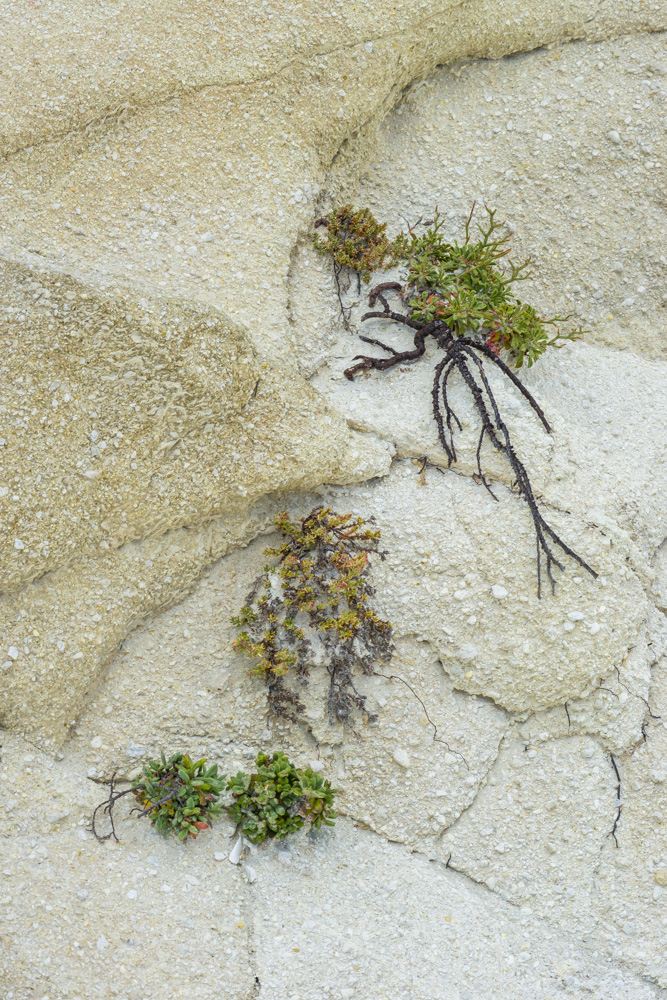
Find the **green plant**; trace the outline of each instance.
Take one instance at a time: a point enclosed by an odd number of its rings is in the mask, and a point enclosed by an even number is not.
[[[336,719],[346,721],[355,708],[364,709],[365,699],[354,687],[353,672],[356,668],[367,674],[373,671],[373,660],[389,661],[392,655],[391,624],[383,620],[367,604],[374,591],[367,579],[371,552],[384,556],[378,547],[381,532],[364,527],[363,519],[317,507],[301,521],[292,522],[286,513],[279,513],[274,521],[284,540],[278,547],[265,549],[265,554],[277,558],[277,564],[265,566],[264,574],[256,580],[239,614],[231,622],[242,631],[233,643],[236,650],[256,660],[252,672],[265,678],[270,706],[275,713],[294,720],[303,707],[296,693],[285,686],[284,679],[290,672],[304,684],[314,660],[323,659],[329,674],[329,713]]]
[[[386,235],[386,224],[379,224],[368,209],[354,210],[352,205],[348,204],[333,211],[329,216],[318,219],[314,226],[326,228],[324,240],[315,234],[313,239],[316,250],[323,254],[331,254],[336,265],[340,268],[348,268],[358,273],[365,282],[369,281],[373,272],[392,265],[400,259],[403,241],[399,240],[390,241]]]
[[[132,790],[142,810],[139,815],[148,815],[159,832],[166,833],[173,832],[181,841],[189,837],[196,838],[198,831],[208,828],[212,820],[222,812],[223,806],[217,803],[225,782],[225,775],[218,776],[218,767],[215,763],[207,769],[205,758],[195,762],[187,755],[177,753],[167,760],[163,752],[160,761],[151,760],[144,766],[142,775],[133,782]]]
[[[228,812],[232,820],[241,825],[241,833],[254,843],[261,843],[267,836],[282,839],[308,822],[312,828],[319,829],[322,825],[333,826],[336,814],[333,810],[333,802],[336,792],[328,782],[310,769],[300,770],[281,752],[270,755],[259,753],[256,759],[257,772],[250,774],[240,772],[229,780],[227,787],[233,798]]]
[[[515,486],[530,510],[536,536],[538,593],[541,597],[542,559],[546,562],[547,575],[554,592],[553,566],[565,569],[553,551],[554,544],[596,578],[596,572],[556,534],[542,516],[526,469],[515,450],[486,373],[484,362],[491,364],[520,391],[550,434],[552,430],[540,406],[512,369],[534,364],[548,347],[561,347],[564,341],[576,339],[582,330],[561,331],[557,326],[570,317],[544,318],[531,306],[520,301],[512,287],[526,276],[530,260],[508,266],[505,260],[510,251],[508,232],[503,235],[494,210],[486,208],[487,220],[471,235],[474,204],[461,243],[447,241],[443,234],[444,221],[437,212],[419,236],[416,225],[387,245],[383,255],[348,255],[345,266],[358,268],[366,281],[372,261],[380,260],[378,267],[399,261],[404,269],[404,281],[386,281],[375,286],[369,293],[370,310],[361,320],[379,319],[403,325],[413,332],[413,347],[400,352],[378,340],[360,335],[360,339],[384,350],[388,357],[358,356],[344,374],[351,380],[362,371],[383,371],[424,357],[426,337],[432,337],[443,355],[435,366],[431,406],[440,441],[450,467],[457,459],[454,437],[461,424],[447,393],[450,377],[457,372],[469,390],[481,424],[476,455],[478,476],[493,499],[497,500],[481,468],[481,452],[485,439],[507,458]],[[343,263],[337,245],[315,242],[318,252],[334,254],[334,270]],[[405,312],[390,308],[388,294],[398,295]],[[380,223],[365,221],[368,232],[386,231]],[[345,205],[346,214],[354,219],[360,213]],[[378,301],[383,308],[374,309]]]
[[[113,814],[113,806],[124,795],[133,793],[139,804],[132,812],[138,812],[140,817],[149,816],[152,824],[163,834],[174,833],[181,841],[189,837],[196,839],[198,832],[209,827],[212,820],[222,812],[223,806],[218,801],[226,780],[224,775],[218,775],[217,763],[207,768],[205,759],[194,761],[187,755],[177,753],[167,759],[162,752],[160,761],[151,760],[143,767],[142,774],[133,781],[131,787],[121,792],[115,792],[115,775],[111,777],[109,797],[95,809],[92,819],[92,829],[98,840],[105,840],[112,836],[118,840],[115,830]],[[100,808],[108,815],[112,830],[102,837],[96,828],[96,817]]]
[[[512,285],[529,276],[530,258],[517,265],[508,261],[508,269],[500,269],[510,251],[510,233],[499,234],[503,227],[496,220],[496,211],[486,208],[487,224],[477,226],[479,239],[471,239],[472,212],[465,225],[464,243],[446,241],[442,233],[444,221],[437,211],[428,229],[421,235],[412,234],[402,245],[402,258],[407,270],[403,296],[409,306],[411,319],[422,324],[438,321],[445,323],[453,336],[458,338],[481,332],[489,347],[497,352],[503,349],[508,351],[516,368],[526,363],[529,368],[549,346],[562,346],[562,342],[577,339],[582,330],[560,331],[557,323],[566,322],[569,317],[542,318],[532,306],[525,304],[514,294]],[[553,336],[548,337],[548,326],[556,327]]]

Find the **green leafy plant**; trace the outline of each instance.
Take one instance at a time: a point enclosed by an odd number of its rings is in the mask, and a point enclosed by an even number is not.
[[[309,823],[312,828],[319,829],[322,825],[333,826],[336,815],[332,807],[336,790],[332,789],[329,782],[310,769],[300,770],[281,752],[271,755],[260,753],[255,760],[257,770],[252,774],[240,772],[229,780],[227,787],[233,797],[229,810],[230,818],[241,826],[241,833],[254,843],[260,843],[268,837],[281,839]]]
[[[131,788],[119,792],[115,792],[115,773],[109,783],[110,787],[109,797],[94,810],[92,821],[92,830],[98,840],[105,840],[112,836],[118,840],[115,830],[113,812],[114,804],[124,795],[133,793],[139,804],[132,812],[138,812],[140,817],[148,816],[157,830],[164,834],[173,833],[182,841],[189,837],[195,839],[200,831],[208,828],[215,817],[220,815],[224,807],[218,800],[224,788],[226,777],[218,774],[218,765],[214,764],[207,768],[205,759],[194,761],[187,755],[177,753],[167,759],[163,752],[159,761],[151,760],[143,767],[142,774],[133,781]],[[102,837],[96,829],[96,816],[100,809],[109,816],[111,831]]]
[[[372,673],[374,660],[389,661],[393,652],[391,623],[381,619],[367,604],[374,591],[367,579],[371,553],[384,557],[378,546],[381,532],[366,527],[362,519],[318,506],[301,521],[292,522],[286,513],[279,513],[274,522],[284,538],[279,546],[265,549],[265,554],[277,558],[277,563],[265,567],[264,574],[256,580],[239,614],[231,622],[242,630],[234,643],[234,649],[256,660],[252,672],[263,677],[267,685],[269,704],[273,712],[295,721],[303,706],[296,693],[285,685],[285,675],[292,674],[298,682],[305,683],[313,661],[323,660],[329,675],[329,711],[332,718],[346,721],[354,709],[364,709],[365,699],[356,689],[353,678],[355,668],[366,674]]]
[[[132,790],[141,808],[140,815],[148,815],[158,831],[165,833],[174,833],[181,840],[191,837],[195,840],[198,832],[209,827],[212,820],[222,812],[223,808],[217,801],[225,784],[225,775],[218,776],[218,765],[214,764],[207,768],[205,759],[194,761],[187,755],[177,753],[167,760],[163,752],[160,761],[151,760],[144,766],[142,775],[133,782]]]
[[[461,421],[452,407],[447,391],[450,378],[457,372],[469,390],[481,425],[476,455],[479,479],[493,499],[497,500],[481,468],[481,452],[485,439],[507,459],[516,489],[528,506],[536,533],[538,592],[540,598],[543,560],[552,591],[556,589],[553,568],[565,569],[553,550],[557,546],[595,578],[596,572],[558,536],[542,516],[526,469],[516,452],[484,367],[491,364],[520,391],[549,434],[552,430],[540,406],[512,369],[532,366],[549,347],[559,347],[581,335],[581,329],[561,330],[558,326],[570,317],[543,318],[531,305],[522,302],[514,293],[514,284],[528,276],[529,260],[516,264],[507,262],[510,236],[496,220],[496,211],[486,208],[486,221],[471,232],[474,204],[461,243],[444,239],[444,221],[438,213],[425,225],[425,231],[417,234],[417,224],[389,242],[383,225],[364,216],[366,233],[380,233],[387,244],[381,255],[359,246],[354,254],[343,255],[336,240],[315,242],[317,251],[334,255],[334,272],[345,264],[367,280],[374,261],[378,269],[399,262],[404,271],[403,281],[385,281],[370,289],[369,310],[361,320],[377,319],[399,324],[412,330],[413,347],[399,351],[379,340],[360,335],[360,339],[385,351],[385,357],[358,355],[345,373],[348,380],[365,371],[384,371],[400,364],[410,363],[424,357],[427,337],[432,337],[442,354],[435,367],[431,399],[439,439],[450,466],[456,462],[455,429],[461,430]],[[329,215],[330,234],[337,232],[337,213]],[[346,217],[355,218],[361,213],[345,205]],[[389,295],[398,296],[399,308],[390,308]]]
[[[477,227],[478,239],[471,237],[472,212],[465,225],[464,243],[448,242],[443,236],[444,221],[438,212],[424,233],[404,240],[400,253],[407,270],[403,294],[413,320],[423,324],[439,321],[446,324],[454,337],[459,338],[481,331],[489,347],[496,352],[507,350],[516,368],[531,366],[549,346],[559,346],[580,336],[581,330],[560,331],[556,324],[566,322],[569,317],[542,318],[532,306],[523,303],[513,292],[513,284],[529,276],[530,258],[518,264],[508,261],[505,270],[501,267],[510,252],[510,236],[496,220],[496,211],[486,208],[487,222]],[[547,327],[555,327],[552,337],[548,335]]]

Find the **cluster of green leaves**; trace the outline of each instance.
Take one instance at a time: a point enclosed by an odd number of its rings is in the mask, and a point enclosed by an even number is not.
[[[386,224],[379,223],[368,209],[354,210],[352,205],[347,204],[321,219],[315,224],[326,227],[326,235],[323,240],[314,234],[314,247],[322,254],[331,254],[336,264],[340,267],[348,268],[358,273],[364,281],[368,283],[373,272],[390,266],[399,260],[403,242],[401,238],[391,241],[386,234]]]
[[[257,580],[238,616],[231,623],[243,630],[233,644],[237,651],[255,659],[254,673],[264,676],[269,688],[269,700],[275,712],[291,718],[303,708],[295,694],[286,690],[280,680],[293,668],[303,681],[308,673],[313,651],[312,639],[317,637],[327,653],[331,685],[330,712],[340,719],[346,719],[354,707],[363,707],[363,698],[353,693],[350,670],[356,665],[370,673],[373,659],[388,660],[391,656],[391,624],[381,619],[368,604],[368,599],[374,592],[366,579],[370,566],[369,553],[378,551],[380,532],[365,527],[362,519],[321,507],[314,509],[303,521],[292,522],[286,513],[278,514],[274,523],[285,539],[278,547],[266,549],[266,554],[277,558],[277,565],[266,565],[263,577]]]
[[[217,802],[225,785],[225,775],[218,776],[217,764],[206,768],[206,760],[193,761],[189,756],[177,753],[167,760],[163,752],[160,761],[151,760],[143,768],[142,775],[133,781],[132,790],[141,808],[141,814],[149,816],[152,822],[161,833],[175,833],[180,841],[189,837],[196,838],[199,831],[209,827],[213,818],[222,812],[223,806]]]
[[[582,333],[581,329],[562,332],[557,326],[571,317],[543,317],[531,306],[522,302],[514,293],[513,284],[529,276],[530,260],[501,267],[510,252],[510,235],[496,219],[496,211],[485,207],[487,224],[476,224],[476,234],[471,233],[471,226],[475,205],[465,225],[465,239],[461,243],[447,241],[442,232],[445,222],[437,211],[424,232],[417,234],[415,225],[407,234],[401,233],[393,242],[387,239],[384,226],[376,222],[367,210],[356,212],[349,205],[338,211],[352,218],[363,215],[368,232],[382,231],[383,255],[371,254],[371,245],[364,251],[362,236],[358,236],[354,254],[336,258],[338,244],[332,235],[333,247],[325,243],[315,245],[322,253],[332,252],[338,263],[360,271],[366,281],[373,264],[376,270],[399,262],[407,269],[402,299],[408,303],[410,319],[425,325],[437,319],[448,327],[454,337],[473,337],[488,345],[496,354],[505,349],[516,367],[530,366],[551,346],[562,346],[562,342],[577,339]],[[337,213],[331,213],[330,220],[337,218]]]
[[[465,226],[465,239],[462,243],[446,241],[442,233],[444,221],[437,211],[427,230],[420,235],[413,233],[404,250],[403,259],[407,269],[406,293],[411,318],[421,323],[428,323],[435,319],[443,321],[456,337],[479,334],[497,352],[503,349],[509,352],[517,369],[525,363],[530,367],[546,348],[577,337],[581,331],[562,332],[557,328],[551,337],[547,329],[569,317],[542,318],[533,307],[522,302],[513,292],[514,283],[529,276],[530,258],[503,270],[499,265],[510,252],[510,236],[496,220],[496,211],[485,207],[487,215],[486,225],[477,225],[478,239],[471,237],[472,211]]]
[[[242,824],[241,831],[252,843],[260,843],[268,837],[282,839],[308,822],[312,828],[319,829],[322,825],[333,826],[336,815],[332,807],[336,790],[331,788],[330,783],[309,768],[300,771],[282,752],[271,755],[260,753],[256,759],[257,772],[250,774],[240,772],[229,780],[227,788],[232,793],[232,803],[229,807],[229,816],[238,824]]]

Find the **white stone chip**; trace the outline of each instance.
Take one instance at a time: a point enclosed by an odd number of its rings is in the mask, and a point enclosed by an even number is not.
[[[491,589],[492,596],[498,599],[503,599],[508,596],[508,592],[506,588],[500,585],[493,585]]]
[[[243,850],[243,837],[239,836],[233,848],[229,855],[229,862],[235,865],[239,864]]]
[[[401,748],[397,748],[393,754],[393,760],[402,767],[406,769],[410,767],[410,758],[406,751]]]

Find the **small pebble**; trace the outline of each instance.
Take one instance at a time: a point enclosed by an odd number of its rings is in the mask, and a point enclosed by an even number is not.
[[[410,767],[410,758],[406,751],[401,748],[399,748],[394,751],[393,760],[402,767],[406,769]]]
[[[502,599],[508,596],[508,592],[506,588],[500,585],[493,585],[491,589],[492,596],[497,599]]]
[[[235,865],[239,864],[243,850],[243,839],[240,835],[233,848],[229,855],[229,862]]]
[[[244,869],[248,879],[248,882],[252,884],[256,881],[257,877],[256,871],[251,866],[245,865]]]

